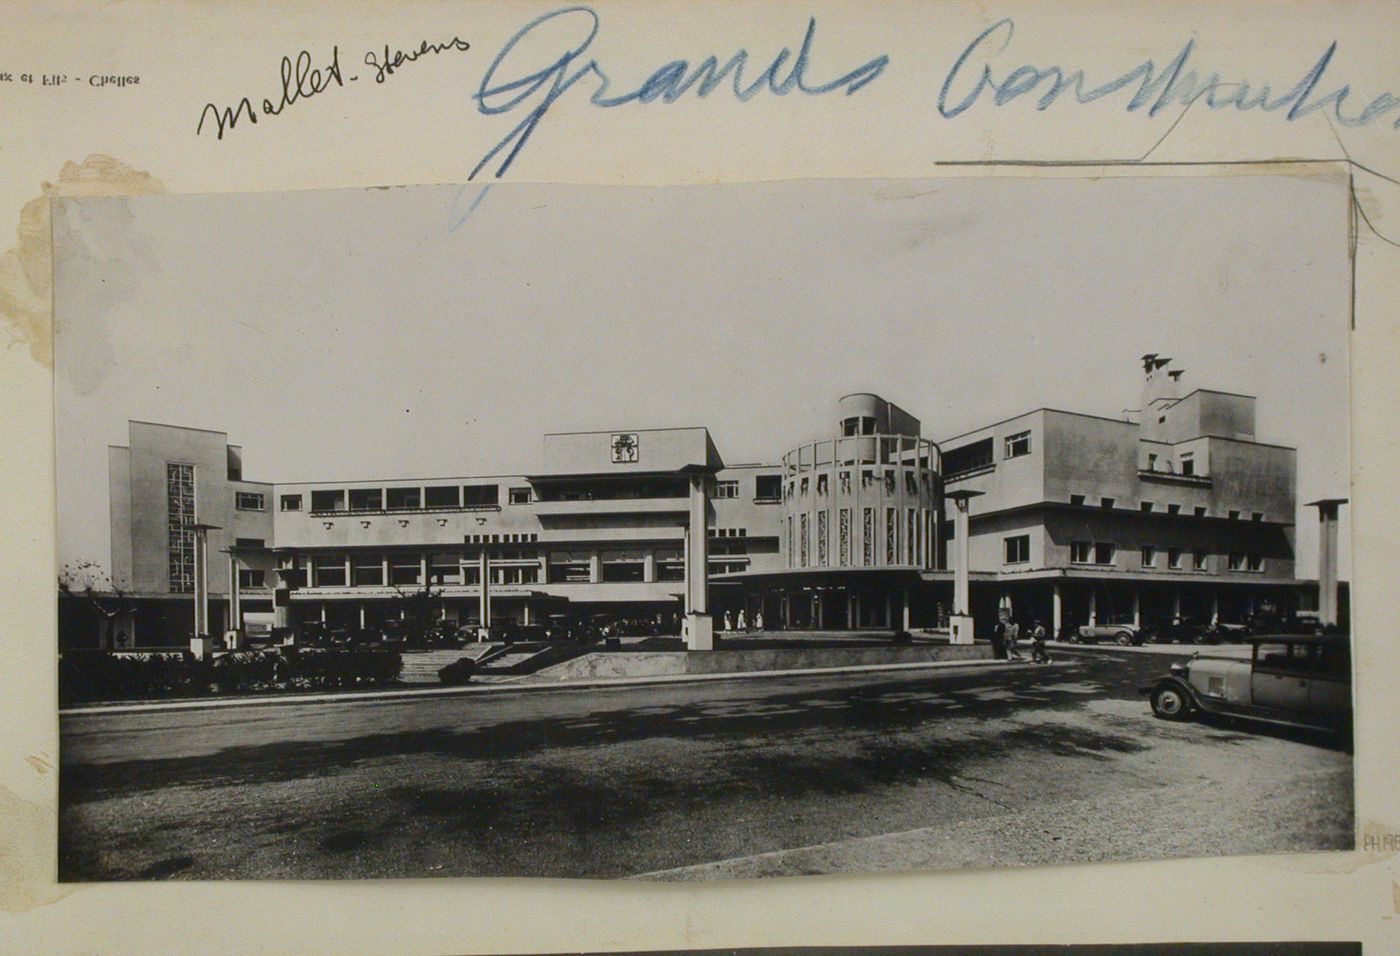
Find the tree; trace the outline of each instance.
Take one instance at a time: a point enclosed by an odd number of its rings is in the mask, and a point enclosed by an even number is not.
[[[65,563],[60,569],[57,582],[61,601],[66,601],[86,613],[79,616],[78,627],[86,627],[88,621],[96,623],[99,647],[108,648],[114,643],[112,630],[121,627],[123,620],[133,616],[137,606],[122,584],[116,581],[97,563],[89,561]]]
[[[408,643],[429,643],[437,632],[443,617],[444,600],[441,586],[429,582],[420,587],[408,589],[392,584],[395,593],[394,604],[401,622],[403,637]]]

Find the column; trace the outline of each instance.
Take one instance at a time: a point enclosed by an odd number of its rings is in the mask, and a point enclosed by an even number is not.
[[[1172,603],[1172,615],[1174,620],[1181,618],[1181,591],[1180,587],[1173,588]]]
[[[781,596],[781,616],[782,628],[787,631],[791,626],[791,595],[789,591],[783,590]]]
[[[1132,586],[1131,598],[1132,618],[1132,622],[1135,627],[1141,627],[1140,600],[1140,591],[1139,586],[1135,582]]]
[[[648,547],[644,551],[643,581],[649,583],[656,582],[656,560],[654,548]]]
[[[686,618],[683,630],[688,650],[710,650],[714,648],[713,623],[708,606],[708,560],[707,483],[710,476],[692,473],[689,477],[689,513],[685,539]]]
[[[1218,590],[1212,589],[1211,593],[1210,616],[1210,622],[1213,626],[1218,623],[1219,613],[1219,599]]]
[[[208,634],[208,593],[206,557],[207,553],[207,542],[206,533],[202,531],[194,531],[195,550],[194,585],[194,631],[197,638]]]
[[[965,500],[957,500],[955,504],[954,536],[955,540],[954,587],[953,613],[957,615],[970,615],[969,585],[970,542],[968,504]]]
[[[1090,585],[1089,598],[1088,621],[1089,625],[1093,626],[1097,624],[1097,585],[1091,582]]]
[[[1051,639],[1059,640],[1063,625],[1063,600],[1062,585],[1057,582],[1052,585],[1052,624]]]
[[[230,550],[229,557],[228,591],[229,595],[228,629],[235,630],[241,628],[241,596],[239,587],[238,563],[234,553]]]
[[[359,626],[361,630],[365,629],[367,625],[366,605],[364,601],[357,602],[359,619]]]
[[[892,626],[893,616],[893,595],[891,591],[887,589],[884,596],[885,610],[885,626],[888,627]]]
[[[1338,521],[1340,505],[1347,503],[1347,499],[1321,499],[1308,504],[1319,508],[1319,545],[1318,604],[1319,622],[1324,626],[1337,624],[1339,615],[1338,578]]]
[[[901,590],[902,604],[901,629],[908,632],[911,628],[911,613],[909,589],[907,587]]]
[[[489,576],[490,568],[487,548],[483,544],[479,554],[479,607],[480,627],[489,627],[490,617],[490,585]]]
[[[531,605],[528,597],[525,601],[523,611],[523,624],[526,626],[530,626],[532,622],[531,619]]]
[[[813,622],[815,629],[824,629],[824,605],[825,593],[818,591],[813,594],[813,605],[814,609]]]

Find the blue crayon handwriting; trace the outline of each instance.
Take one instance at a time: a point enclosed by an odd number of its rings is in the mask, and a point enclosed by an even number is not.
[[[964,49],[945,76],[936,105],[943,118],[954,119],[982,101],[1001,107],[1023,96],[1037,96],[1036,109],[1046,110],[1066,93],[1072,94],[1072,102],[1084,105],[1125,90],[1134,90],[1125,107],[1129,111],[1145,110],[1150,117],[1175,104],[1187,106],[1201,99],[1214,111],[1233,106],[1240,111],[1256,109],[1270,113],[1286,109],[1285,118],[1292,121],[1322,110],[1344,127],[1365,126],[1400,107],[1400,97],[1384,91],[1358,110],[1346,106],[1353,93],[1349,84],[1336,85],[1323,94],[1323,80],[1339,46],[1335,40],[1286,90],[1247,79],[1224,80],[1217,71],[1204,75],[1194,67],[1195,40],[1188,40],[1176,55],[1161,68],[1151,58],[1103,84],[1090,87],[1083,70],[1068,70],[1059,66],[1017,65],[1009,69],[993,63],[1006,53],[1015,32],[1014,22],[1007,17],[989,26]],[[1392,126],[1400,129],[1400,118]]]
[[[587,5],[557,9],[531,20],[506,42],[486,71],[474,99],[481,114],[498,115],[524,110],[521,120],[475,165],[469,180],[504,153],[493,175],[499,179],[509,168],[553,104],[580,80],[592,78],[591,104],[608,109],[632,103],[675,102],[691,91],[701,99],[727,84],[737,102],[746,102],[765,91],[780,97],[795,92],[816,96],[840,91],[849,96],[875,80],[889,64],[889,56],[880,55],[828,82],[812,83],[808,78],[816,32],[816,19],[811,17],[796,55],[785,46],[756,77],[746,77],[751,55],[741,48],[721,65],[717,56],[711,54],[696,62],[675,58],[656,69],[639,84],[620,93],[612,92],[613,82],[596,58],[583,58],[600,31],[600,17]],[[548,51],[531,56],[518,52],[527,46]],[[553,36],[559,47],[540,42]]]

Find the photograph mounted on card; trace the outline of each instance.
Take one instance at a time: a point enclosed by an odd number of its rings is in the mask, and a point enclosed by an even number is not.
[[[822,180],[662,187],[505,184],[53,201],[61,737],[59,871],[62,881],[506,876],[696,880],[1352,849],[1355,839],[1351,737],[1349,454],[1350,195],[1345,174],[1330,166],[1081,170],[900,180]]]

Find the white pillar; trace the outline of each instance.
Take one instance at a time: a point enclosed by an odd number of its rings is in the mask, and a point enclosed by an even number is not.
[[[195,531],[194,606],[194,629],[196,637],[208,636],[208,613],[209,609],[207,571],[207,533],[202,531]]]
[[[957,615],[970,615],[969,586],[969,569],[970,555],[968,503],[964,500],[956,501],[954,525],[955,548],[954,571],[954,588],[953,613]]]
[[[688,650],[712,650],[714,646],[713,623],[708,606],[708,552],[707,489],[708,475],[692,473],[689,477],[689,513],[685,539],[686,617],[684,632]]]
[[[1173,599],[1172,610],[1173,620],[1181,617],[1181,589],[1177,587],[1173,589]]]
[[[1089,617],[1088,623],[1092,626],[1097,624],[1097,590],[1096,585],[1090,582],[1089,607],[1088,613]]]
[[[1309,504],[1319,508],[1319,545],[1318,604],[1319,622],[1324,625],[1336,625],[1338,618],[1338,521],[1340,505],[1347,503],[1347,499],[1325,499]]]
[[[1052,586],[1052,628],[1051,639],[1058,640],[1063,626],[1062,585],[1055,582]]]
[[[911,611],[908,588],[907,587],[902,590],[902,608],[901,629],[908,632],[911,628]]]
[[[359,626],[361,630],[366,628],[367,622],[366,605],[364,601],[358,601]]]
[[[1218,623],[1219,613],[1219,600],[1218,591],[1212,589],[1211,596],[1210,623],[1214,625]]]
[[[1140,600],[1140,593],[1138,584],[1134,583],[1132,586],[1131,598],[1132,618],[1132,622],[1135,627],[1141,627]]]
[[[481,627],[490,627],[490,583],[489,578],[490,566],[487,548],[482,545],[479,556],[479,614]]]
[[[241,627],[241,595],[239,587],[238,564],[235,554],[230,550],[229,555],[229,581],[228,585],[229,599],[229,616],[228,626],[231,631]]]

